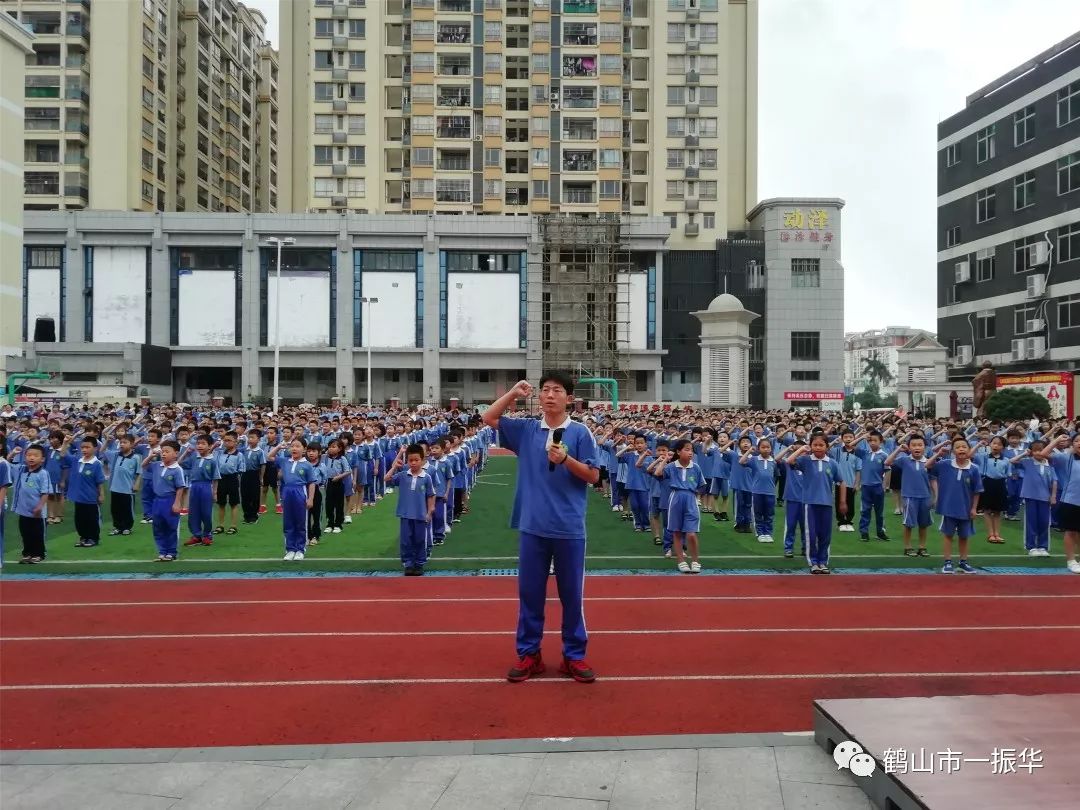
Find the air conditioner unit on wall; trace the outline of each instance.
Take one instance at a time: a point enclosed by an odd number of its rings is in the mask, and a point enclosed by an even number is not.
[[[1027,277],[1026,282],[1026,294],[1029,299],[1040,298],[1045,294],[1046,288],[1046,276],[1041,274],[1038,274]]]
[[[1027,359],[1042,359],[1047,353],[1046,337],[1041,336],[1037,337],[1025,338]]]
[[[1040,318],[1025,321],[1025,332],[1029,333],[1042,332],[1045,328],[1045,321]]]
[[[1021,361],[1026,359],[1026,342],[1024,338],[1014,339],[1011,342],[1011,361]]]
[[[1035,266],[1046,264],[1049,260],[1049,247],[1048,243],[1044,241],[1040,241],[1028,247],[1028,266]]]
[[[973,347],[969,345],[961,345],[957,347],[957,351],[955,359],[957,365],[966,365],[972,362],[973,354]]]
[[[955,263],[955,283],[959,284],[970,281],[971,277],[970,272],[970,265],[968,261],[964,261]]]

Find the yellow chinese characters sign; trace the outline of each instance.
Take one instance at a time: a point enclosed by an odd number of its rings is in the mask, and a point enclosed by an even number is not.
[[[829,223],[829,213],[823,209],[811,209],[804,215],[803,210],[796,210],[784,212],[784,229],[801,229],[805,227],[814,230],[825,229]]]

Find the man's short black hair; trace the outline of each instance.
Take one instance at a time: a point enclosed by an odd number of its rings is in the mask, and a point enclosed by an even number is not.
[[[568,395],[573,394],[574,388],[574,382],[569,372],[562,370],[551,370],[543,372],[539,382],[540,389],[548,382],[555,383],[563,387]]]

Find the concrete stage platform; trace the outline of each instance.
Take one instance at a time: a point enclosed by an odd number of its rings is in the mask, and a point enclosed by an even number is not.
[[[852,778],[881,810],[950,810],[1034,808],[1038,810],[1054,810],[1080,807],[1080,693],[1032,696],[1010,695],[883,699],[819,700],[814,705],[814,740],[830,755],[846,740],[856,743],[875,760],[872,775],[858,775],[871,764],[862,759]]]

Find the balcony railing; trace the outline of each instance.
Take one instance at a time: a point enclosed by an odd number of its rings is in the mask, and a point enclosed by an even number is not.
[[[447,93],[439,94],[437,98],[437,106],[462,107],[471,107],[471,95],[468,91],[462,93]]]
[[[437,163],[437,168],[441,170],[456,171],[468,171],[470,168],[470,160],[466,157],[460,158],[440,158]]]
[[[436,190],[436,200],[440,202],[461,203],[469,203],[471,200],[470,190],[465,190],[452,189],[448,190]]]
[[[57,179],[52,181],[25,181],[24,186],[24,193],[27,195],[58,195],[60,190],[60,185]]]
[[[594,129],[571,129],[562,131],[562,140],[579,141],[591,141],[597,139],[597,131]]]
[[[570,153],[564,155],[562,165],[563,171],[576,172],[591,172],[596,171],[596,159],[591,155],[583,156]]]
[[[595,192],[591,189],[581,189],[569,187],[564,187],[562,197],[563,203],[580,204],[588,204],[595,202]]]
[[[440,126],[436,128],[436,135],[440,138],[471,138],[471,128],[467,126],[463,127],[459,126]]]

